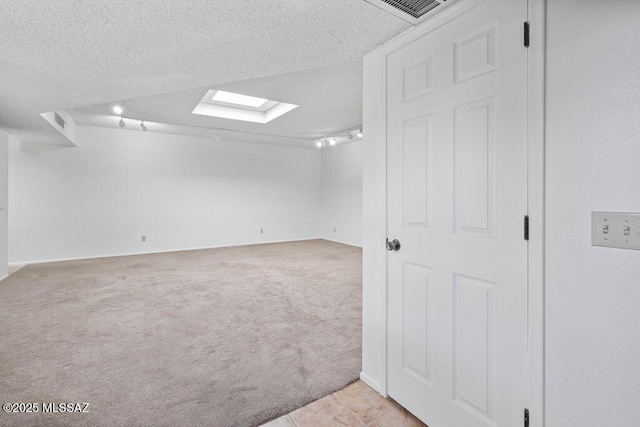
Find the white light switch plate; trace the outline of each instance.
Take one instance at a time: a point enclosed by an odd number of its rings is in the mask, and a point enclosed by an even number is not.
[[[640,213],[592,212],[592,245],[597,246],[612,247],[616,248],[640,250]]]

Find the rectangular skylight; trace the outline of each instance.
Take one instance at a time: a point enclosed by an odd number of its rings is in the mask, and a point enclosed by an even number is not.
[[[220,118],[245,121],[257,123],[267,123],[295,109],[298,105],[245,95],[210,89],[191,113],[196,114]]]
[[[238,105],[247,107],[258,108],[265,104],[268,100],[264,98],[260,98],[256,97],[239,94],[223,91],[218,90],[212,98],[213,101],[221,102],[225,103]]]

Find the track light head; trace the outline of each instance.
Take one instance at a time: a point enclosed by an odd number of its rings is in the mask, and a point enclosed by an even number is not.
[[[146,132],[148,129],[144,123],[144,121],[142,121],[140,125],[141,128],[143,132]]]
[[[337,142],[335,138],[333,137],[329,139],[329,143],[331,146],[335,146]]]
[[[316,147],[318,148],[322,148],[324,144],[323,143],[322,141],[317,141],[316,143]]]
[[[358,131],[357,136],[358,138],[362,138],[363,136],[363,131],[361,127]]]
[[[122,114],[124,110],[122,106],[121,105],[117,105],[113,107],[113,109],[114,113],[120,115]]]
[[[119,122],[119,127],[123,128],[127,125],[126,124],[122,117],[121,118]]]
[[[349,140],[352,140],[354,137],[351,131],[349,131],[348,133],[347,131],[347,136]]]

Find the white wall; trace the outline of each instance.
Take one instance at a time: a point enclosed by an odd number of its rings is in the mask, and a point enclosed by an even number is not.
[[[363,92],[363,124],[367,134],[367,142],[363,149],[363,303],[362,366],[361,379],[374,389],[386,395],[386,319],[384,315],[386,301],[383,297],[386,286],[386,265],[382,261],[386,256],[385,240],[386,236],[386,155],[385,137],[386,133],[383,119],[386,109],[383,101],[385,97],[384,71],[386,66],[383,55],[379,49],[364,57]]]
[[[224,141],[129,130],[98,128],[79,126],[76,147],[70,147],[39,144],[23,144],[12,138],[9,154],[9,179],[11,214],[9,220],[9,262],[14,263],[102,256],[316,238],[320,237],[321,187],[321,154],[319,150],[235,141]],[[147,235],[147,242],[141,242],[141,235]]]
[[[0,130],[0,208],[2,208],[0,211],[0,278],[4,278],[7,274],[8,254],[8,143],[9,135]]]
[[[640,212],[640,23],[640,1],[548,0],[546,150],[546,427],[586,426],[630,426],[639,424],[640,412],[640,252],[592,247],[590,243],[590,212],[598,210]]]
[[[334,147],[328,147],[322,150],[322,238],[356,246],[362,246],[362,158],[363,140],[338,145]]]

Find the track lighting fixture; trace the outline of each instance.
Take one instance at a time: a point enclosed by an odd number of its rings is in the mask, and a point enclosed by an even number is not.
[[[363,138],[363,131],[362,127],[358,128],[353,128],[348,130],[344,130],[339,133],[333,134],[333,136],[324,136],[323,139],[317,140],[314,145],[318,148],[323,148],[329,146],[334,147],[340,142],[341,144],[345,142],[352,141],[356,138]]]
[[[122,115],[122,114],[124,110],[122,106],[121,105],[117,105],[113,107],[113,110],[115,114]]]
[[[118,123],[118,124],[120,128],[124,128],[126,127],[126,123],[124,119],[124,115],[120,113],[120,119]],[[148,131],[148,127],[146,125],[144,120],[140,120],[140,127],[143,132],[147,132]],[[133,119],[130,117],[127,119],[133,120],[135,121],[140,119]],[[114,106],[114,110],[115,112],[115,108]]]

